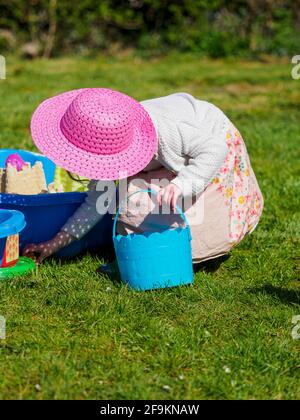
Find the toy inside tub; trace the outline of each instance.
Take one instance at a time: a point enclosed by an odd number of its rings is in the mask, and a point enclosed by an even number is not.
[[[26,226],[20,234],[20,248],[23,249],[27,244],[47,241],[54,237],[86,198],[87,181],[78,182],[75,178],[71,178],[65,171],[57,168],[55,164],[47,158],[39,154],[21,150],[9,149],[1,149],[0,154],[0,209],[21,211],[25,215]],[[111,235],[112,225],[112,218],[108,213],[83,239],[74,242],[59,252],[60,257],[72,257],[84,251],[112,245]]]
[[[22,276],[34,270],[35,268],[35,264],[31,259],[24,257],[19,258],[19,235],[26,225],[25,218],[22,212],[12,210],[0,210],[0,280],[15,277]]]

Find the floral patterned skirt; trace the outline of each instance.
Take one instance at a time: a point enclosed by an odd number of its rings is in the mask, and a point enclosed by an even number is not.
[[[226,133],[226,139],[228,147],[228,152],[225,162],[207,188],[190,203],[183,203],[185,214],[191,226],[193,261],[200,262],[226,254],[248,234],[254,230],[260,218],[263,208],[263,198],[254,173],[251,166],[245,144],[238,130],[231,123]],[[160,231],[167,228],[179,226],[183,222],[178,214],[158,214],[152,211],[155,207],[154,200],[148,195],[144,193],[136,193],[130,200],[131,204],[120,217],[118,225],[118,232],[122,234],[139,233],[146,231]],[[159,183],[163,179],[172,180],[176,175],[163,167],[146,173],[142,172],[128,180],[128,195],[142,189],[160,189]]]

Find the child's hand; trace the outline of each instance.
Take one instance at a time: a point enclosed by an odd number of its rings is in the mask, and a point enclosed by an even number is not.
[[[164,203],[171,207],[171,208],[174,212],[176,205],[178,199],[182,193],[182,192],[178,186],[174,184],[170,183],[167,187],[161,189],[158,194],[157,197],[158,204],[161,206]]]
[[[50,241],[38,244],[31,244],[27,245],[23,251],[23,255],[27,257],[32,258],[36,263],[38,265],[45,259],[52,255],[52,254],[56,252],[54,251],[52,246],[51,245],[51,241]]]
[[[57,234],[53,239],[43,243],[37,244],[31,244],[27,245],[23,251],[23,255],[31,258],[35,260],[36,264],[40,264],[45,259],[56,253],[61,249],[68,245],[76,239],[67,233],[62,231]]]

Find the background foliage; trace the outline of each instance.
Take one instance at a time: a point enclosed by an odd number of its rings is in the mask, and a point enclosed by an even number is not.
[[[255,55],[265,53],[274,53],[280,55],[296,53],[300,39],[300,6],[298,0],[146,0],[81,0],[77,2],[66,0],[0,0],[0,50],[14,50],[18,48],[23,54],[32,56],[41,55],[47,57],[69,51],[85,53],[102,50],[118,50],[135,47],[146,55],[163,53],[171,49],[207,54],[211,56],[246,55]]]

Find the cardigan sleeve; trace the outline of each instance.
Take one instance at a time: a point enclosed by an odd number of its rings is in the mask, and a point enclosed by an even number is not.
[[[181,189],[183,196],[197,195],[203,191],[214,177],[224,162],[228,152],[228,148],[226,142],[226,137],[223,131],[218,133],[219,134],[210,135],[205,138],[196,137],[187,142],[184,146],[185,150],[184,151],[185,155],[188,156],[187,165],[182,168],[172,182]]]
[[[175,172],[176,176],[172,182],[180,188],[184,196],[196,195],[203,192],[225,161],[228,150],[226,139],[226,133],[230,122],[223,112],[213,104],[195,98],[189,94],[182,92],[151,100],[144,101],[143,105],[149,113],[155,125],[158,135],[158,156],[161,163],[167,168]]]
[[[61,230],[61,231],[65,232],[79,240],[89,232],[104,216],[114,202],[116,190],[115,182],[111,181],[90,181],[89,188],[85,200],[82,204],[68,220]]]

